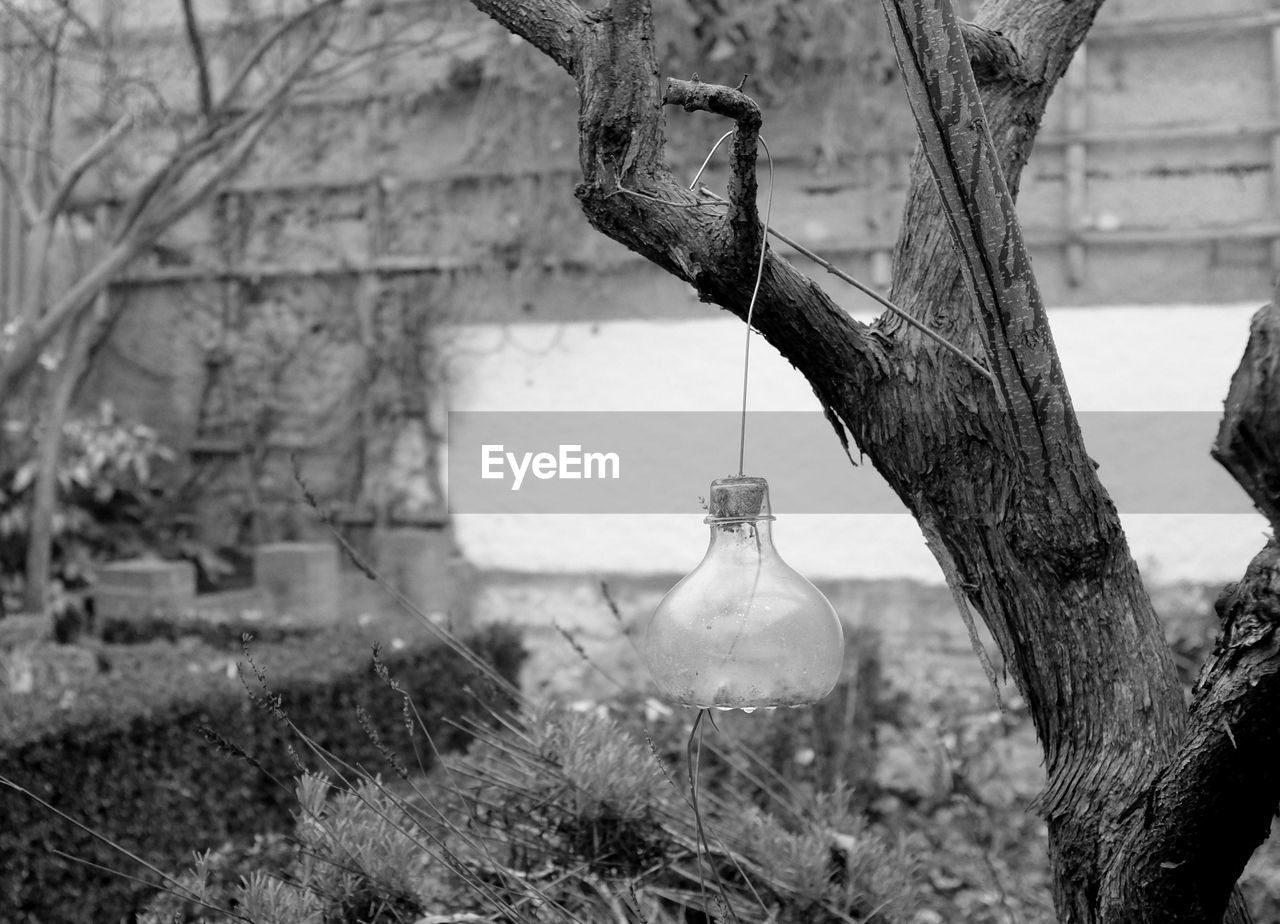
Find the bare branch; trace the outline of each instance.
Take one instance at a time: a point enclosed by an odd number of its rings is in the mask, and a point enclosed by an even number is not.
[[[680,106],[689,112],[704,111],[725,116],[737,122],[749,133],[758,131],[762,123],[762,117],[758,104],[740,88],[705,83],[696,78],[691,80],[669,79],[663,100],[664,104]]]
[[[52,161],[52,147],[55,128],[55,114],[58,97],[58,87],[61,70],[61,46],[68,20],[65,14],[59,21],[53,37],[43,44],[47,58],[46,89],[42,118],[32,120],[27,144],[32,156],[28,158],[23,184],[33,198],[41,198],[40,191],[47,176],[41,176],[42,167],[47,172]]]
[[[226,89],[217,101],[216,110],[221,111],[230,108],[235,99],[262,58],[290,32],[326,8],[341,6],[344,0],[320,0],[322,1],[280,22],[258,42],[241,63],[229,81]]]
[[[590,27],[591,17],[571,0],[542,0],[535,5],[521,0],[473,0],[473,5],[492,18],[509,31],[525,39],[551,58],[571,75],[577,76],[576,66],[577,48],[581,35]]]
[[[40,211],[26,188],[12,167],[4,157],[0,157],[0,182],[3,182],[19,205],[25,223],[29,226],[33,225],[39,220]]]
[[[96,294],[116,276],[141,251],[143,244],[135,237],[128,237],[119,241],[86,273],[78,278],[73,286],[63,293],[36,322],[20,327],[7,353],[0,352],[0,394],[10,394],[14,383],[20,380],[34,364],[62,325],[92,304]]]
[[[192,0],[181,0],[186,36],[196,70],[197,89],[199,110],[204,120],[208,121],[212,115],[213,105],[210,77],[207,57]]]
[[[33,42],[47,55],[55,54],[56,48],[52,40],[44,34],[39,23],[24,10],[22,5],[9,0],[0,0],[0,7],[6,15],[23,26]]]
[[[275,114],[279,103],[292,91],[335,31],[338,21],[335,16],[320,39],[301,55],[287,74],[279,80],[267,96],[228,121],[206,123],[203,133],[187,142],[143,183],[122,212],[117,223],[117,235],[129,234],[144,219],[146,211],[158,197],[169,191],[186,176],[192,166],[215,152],[227,143],[232,143],[267,113]],[[290,19],[273,30],[268,37],[277,42],[292,28],[321,8],[340,4],[343,0],[330,0]],[[260,42],[251,58],[260,56],[270,47]],[[219,103],[219,111],[224,108],[225,103]],[[238,81],[233,81],[232,90]]]
[[[689,111],[706,111],[733,119],[736,125],[731,166],[731,177],[728,190],[730,207],[728,218],[733,235],[733,247],[739,254],[751,256],[758,254],[762,233],[756,200],[757,194],[756,164],[759,132],[762,124],[762,116],[758,104],[740,89],[705,83],[695,79],[691,81],[669,79],[663,99],[663,104],[678,105]]]
[[[112,125],[110,129],[103,135],[73,163],[57,189],[43,208],[41,218],[45,220],[52,220],[63,209],[73,193],[76,186],[85,173],[107,156],[127,133],[133,124],[132,116],[127,113]]]
[[[649,0],[613,0],[607,8],[587,15],[567,0],[473,0],[474,5],[548,54],[575,77],[579,91],[579,158],[584,180],[575,191],[589,220],[596,229],[695,287],[700,297],[745,318],[755,279],[752,262],[740,260],[729,215],[734,212],[750,226],[742,241],[762,233],[746,188],[755,176],[738,170],[735,209],[693,194],[675,181],[663,157],[662,112]],[[786,261],[767,251],[753,321],[755,328],[813,383],[819,399],[847,446],[846,421],[835,409],[855,405],[845,399],[882,375],[888,364],[884,342],[838,307],[821,288]],[[753,160],[758,122],[740,135],[741,154]],[[740,94],[737,98],[722,96],[732,118],[755,105]]]
[[[251,110],[229,122],[221,124],[208,123],[202,134],[186,142],[147,178],[128,199],[117,220],[117,235],[129,234],[156,197],[160,195],[181,179],[190,167],[219,148],[253,122],[259,114],[257,110]]]
[[[57,5],[71,21],[80,27],[82,38],[90,45],[95,48],[102,48],[102,37],[90,22],[73,7],[72,0],[57,0]]]
[[[989,29],[971,22],[961,20],[959,24],[975,79],[981,84],[1008,81],[1015,83],[1024,83],[1030,80],[1023,58],[1013,43],[1001,32]]]
[[[1280,309],[1274,301],[1260,310],[1252,318],[1249,340],[1243,357],[1232,379],[1220,427],[1212,454],[1232,475],[1270,522],[1273,529],[1280,531]]]
[[[326,46],[338,26],[338,18],[334,17],[322,35],[304,52],[299,55],[290,69],[255,109],[236,122],[238,137],[218,165],[196,185],[195,189],[184,194],[175,202],[160,212],[151,222],[162,228],[171,225],[203,201],[214,188],[242,166],[267,128],[272,124],[288,102],[290,93],[310,68],[316,58]],[[187,156],[199,158],[205,157],[204,146],[198,145]],[[208,140],[208,148],[221,145],[218,132]]]
[[[240,169],[251,154],[264,133],[273,123],[275,118],[284,107],[286,100],[283,92],[264,110],[260,113],[254,124],[243,133],[218,164],[190,190],[181,195],[176,202],[169,204],[147,224],[161,230],[171,226],[205,201],[211,192],[234,172]],[[157,234],[149,234],[148,238],[154,238]]]
[[[208,126],[204,134],[185,145],[147,180],[134,196],[131,207],[115,225],[116,243],[102,259],[36,318],[31,318],[19,331],[7,354],[0,354],[0,394],[5,393],[33,366],[40,354],[65,325],[91,306],[96,294],[171,225],[207,199],[210,192],[245,162],[261,137],[287,103],[291,91],[329,41],[339,21],[335,16],[318,39],[302,52],[265,98],[258,102],[254,109],[220,126]],[[223,157],[187,191],[176,192],[178,186],[197,165],[222,151]],[[174,194],[174,201],[164,201],[165,194]]]

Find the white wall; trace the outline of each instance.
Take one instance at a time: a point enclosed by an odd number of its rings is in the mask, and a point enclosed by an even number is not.
[[[453,382],[448,402],[451,410],[557,411],[733,411],[739,407],[743,326],[723,315],[705,320],[463,326],[449,331]],[[1052,313],[1055,337],[1078,411],[1218,411],[1247,338],[1249,318],[1258,305],[1064,308]],[[456,515],[456,526],[465,554],[479,566],[534,571],[686,571],[699,561],[707,539],[702,514],[691,501],[690,515]],[[789,515],[776,508],[775,536],[785,559],[812,577],[908,577],[939,583],[942,578],[910,515]],[[1134,553],[1146,573],[1159,579],[1231,580],[1262,545],[1265,520],[1256,514],[1172,515],[1128,514],[1123,519]],[[804,379],[758,336],[752,343],[751,410],[817,410],[817,403]],[[726,471],[737,447],[727,446]],[[707,472],[707,483],[722,472]]]

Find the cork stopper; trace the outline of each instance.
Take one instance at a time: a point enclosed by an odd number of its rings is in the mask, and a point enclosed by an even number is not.
[[[772,519],[767,482],[763,477],[734,476],[713,481],[710,492],[708,521]]]

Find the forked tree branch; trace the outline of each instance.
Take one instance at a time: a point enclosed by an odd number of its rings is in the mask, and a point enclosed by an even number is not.
[[[694,286],[700,296],[745,318],[754,280],[754,260],[761,231],[753,200],[754,170],[745,166],[754,156],[757,108],[742,94],[723,88],[676,86],[676,99],[694,103],[696,108],[718,109],[751,128],[739,133],[732,192],[737,202],[729,207],[689,191],[674,180],[663,158],[662,109],[648,0],[615,0],[605,9],[586,15],[573,3],[511,0],[473,0],[475,6],[549,55],[576,78],[580,97],[580,162],[584,177],[576,192],[588,219],[598,230]],[[884,342],[838,307],[822,289],[783,260],[767,252],[753,325],[813,383],[824,409],[858,406],[848,398],[888,369]]]

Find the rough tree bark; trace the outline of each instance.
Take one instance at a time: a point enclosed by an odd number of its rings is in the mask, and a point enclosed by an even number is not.
[[[817,285],[774,254],[768,255],[753,323],[805,375],[843,440],[851,436],[915,515],[962,608],[972,607],[983,617],[1028,705],[1045,754],[1049,780],[1036,806],[1048,823],[1055,901],[1061,922],[1202,922],[1249,919],[1232,885],[1266,829],[1280,793],[1267,775],[1276,754],[1273,627],[1280,614],[1277,548],[1268,546],[1220,605],[1227,627],[1188,718],[1164,637],[1128,548],[1115,510],[1085,450],[1011,201],[1050,93],[1091,24],[1102,0],[990,0],[974,24],[957,25],[946,0],[883,0],[922,140],[895,259],[895,301],[987,362],[990,379],[889,314],[869,327],[849,319]],[[660,94],[647,0],[615,0],[600,11],[585,12],[568,0],[473,0],[474,4],[551,56],[576,79],[580,95],[580,201],[593,226],[694,286],[702,298],[745,317],[761,235],[755,204],[755,144],[762,117],[754,103],[738,90],[673,79]],[[672,179],[663,161],[663,103],[725,115],[737,124],[727,205],[689,192]],[[1248,414],[1233,451],[1275,502],[1276,468],[1258,475],[1259,460],[1273,461],[1278,434]],[[1277,384],[1273,338],[1270,366],[1258,359],[1252,380]]]

